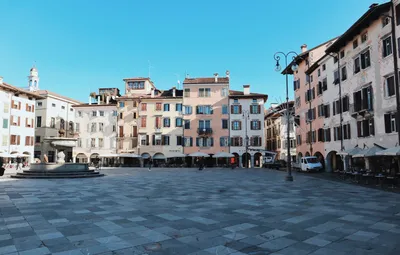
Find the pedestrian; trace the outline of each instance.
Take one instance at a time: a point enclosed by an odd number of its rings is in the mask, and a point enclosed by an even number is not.
[[[151,156],[149,159],[149,166],[148,171],[151,171],[151,166],[152,168],[153,160]]]
[[[22,170],[21,164],[22,162],[21,163],[21,158],[19,157],[17,157],[17,160],[16,171],[21,170]]]
[[[199,171],[203,170],[204,168],[204,158],[201,158],[199,161]]]

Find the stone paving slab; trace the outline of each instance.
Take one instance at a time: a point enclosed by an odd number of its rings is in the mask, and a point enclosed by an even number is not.
[[[304,174],[296,175],[293,183],[284,182],[285,172],[260,169],[207,169],[200,172],[193,169],[153,169],[149,171],[141,169],[116,168],[102,170],[107,176],[101,179],[15,180],[4,177],[0,178],[3,189],[0,193],[0,254],[55,254],[59,255],[124,254],[176,254],[189,255],[230,254],[234,255],[251,254],[297,255],[348,254],[398,254],[400,247],[400,195],[373,189],[315,178]]]

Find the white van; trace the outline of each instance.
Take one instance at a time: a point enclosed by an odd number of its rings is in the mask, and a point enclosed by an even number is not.
[[[315,171],[319,171],[323,168],[321,163],[316,156],[310,156],[308,157],[302,157],[301,160],[301,171],[308,171],[306,172]]]

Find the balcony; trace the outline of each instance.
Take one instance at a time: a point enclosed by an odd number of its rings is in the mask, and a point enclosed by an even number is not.
[[[353,118],[357,118],[358,116],[367,117],[373,115],[373,109],[372,104],[370,105],[366,104],[351,104],[349,107],[349,111],[351,115]]]
[[[198,132],[199,135],[203,135],[207,136],[208,135],[212,135],[213,131],[212,132],[212,128],[198,128],[197,132]]]

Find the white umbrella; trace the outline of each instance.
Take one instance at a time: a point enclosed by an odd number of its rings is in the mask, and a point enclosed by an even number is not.
[[[125,153],[127,154],[123,153],[125,154],[118,154],[118,157],[127,158],[141,158],[141,156],[133,153]]]
[[[99,157],[107,158],[112,157],[119,157],[119,155],[114,153],[107,153],[109,154],[106,153],[104,154],[100,154]]]
[[[12,153],[14,154],[10,154],[13,155],[15,157],[29,157],[30,155],[18,153]]]
[[[215,158],[230,158],[234,157],[234,155],[230,153],[224,152],[220,152],[212,156]]]
[[[380,146],[374,145],[374,146],[368,149],[365,149],[358,153],[354,155],[353,154],[353,158],[367,157],[376,156],[377,156],[377,152],[385,150],[386,149]]]
[[[186,157],[186,154],[180,153],[166,157],[169,158],[179,158]]]
[[[347,155],[352,156],[358,154],[359,154],[363,151],[362,149],[358,147],[353,147],[355,148],[351,148],[347,150],[338,152],[337,155]]]
[[[377,152],[376,154],[378,155],[389,156],[400,156],[400,147],[398,146],[391,148]]]
[[[187,156],[194,157],[209,157],[209,154],[208,154],[201,152],[194,152],[196,153],[192,153]]]
[[[0,153],[0,157],[7,158],[16,158],[17,157],[16,154],[10,154],[6,152],[2,153]]]

